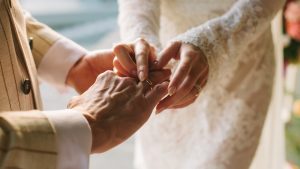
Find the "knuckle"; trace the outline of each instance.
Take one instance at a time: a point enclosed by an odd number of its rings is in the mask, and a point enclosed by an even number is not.
[[[105,71],[104,73],[98,75],[96,79],[96,81],[100,81],[104,79],[104,78],[111,77],[115,76],[114,72],[110,70],[107,70],[109,71]]]
[[[141,66],[138,66],[138,71],[146,71],[147,69],[147,67],[143,65],[139,65]]]
[[[75,107],[79,104],[80,96],[73,96],[70,100],[67,106],[67,108],[74,108]]]
[[[104,72],[103,74],[99,74],[96,79],[97,82],[102,80],[106,73]]]

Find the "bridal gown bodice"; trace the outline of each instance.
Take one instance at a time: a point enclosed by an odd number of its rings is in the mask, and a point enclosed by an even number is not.
[[[158,115],[152,115],[150,119],[137,135],[136,146],[136,165],[138,169],[247,169],[250,165],[256,150],[270,101],[272,90],[275,63],[270,26],[270,22],[277,11],[283,4],[283,0],[275,1],[272,5],[268,4],[269,0],[134,0],[119,0],[120,8],[119,22],[121,30],[121,36],[124,41],[130,41],[138,37],[143,37],[155,45],[158,49],[163,47],[171,40],[178,40],[198,46],[208,58],[210,69],[208,82],[196,102],[186,108],[175,110],[167,110]]]

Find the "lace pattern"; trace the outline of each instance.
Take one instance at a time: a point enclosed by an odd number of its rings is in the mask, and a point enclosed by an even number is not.
[[[144,38],[154,46],[157,48],[161,48],[160,41],[159,43],[158,33],[160,25],[159,19],[160,15],[160,0],[143,1],[142,3],[132,0],[127,1],[125,0],[119,0],[119,7],[122,12],[120,12],[118,21],[120,26],[121,31],[121,37],[123,41],[127,42],[131,42],[136,39],[140,37]],[[126,9],[127,10],[121,10]]]
[[[248,169],[254,155],[266,115],[271,96],[274,72],[274,57],[271,33],[269,25],[276,12],[283,6],[284,0],[215,0],[211,1],[205,0],[165,0],[161,2],[157,0],[119,0],[120,6],[120,21],[121,33],[124,40],[132,39],[142,36],[158,47],[162,41],[170,41],[170,39],[160,39],[159,29],[163,27],[162,37],[173,37],[172,41],[177,40],[193,44],[203,50],[209,61],[210,70],[208,83],[202,92],[198,100],[192,105],[186,108],[178,110],[168,110],[157,116],[153,116],[140,132],[137,139],[139,146],[137,150],[141,159],[137,169],[203,169]],[[190,21],[186,18],[191,16],[195,16]],[[200,4],[205,6],[196,7]],[[176,29],[169,26],[173,25]]]

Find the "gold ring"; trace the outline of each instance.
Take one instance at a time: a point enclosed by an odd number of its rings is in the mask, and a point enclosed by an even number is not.
[[[147,79],[143,82],[146,82],[147,85],[149,85],[151,91],[153,88],[153,82],[151,80]]]
[[[145,81],[151,86],[153,86],[153,82],[151,80],[147,79]]]

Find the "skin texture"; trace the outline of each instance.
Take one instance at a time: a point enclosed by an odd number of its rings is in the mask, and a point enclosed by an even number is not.
[[[94,84],[82,94],[73,98],[69,103],[68,108],[79,110],[84,114],[91,128],[92,134],[92,153],[102,153],[123,142],[138,130],[149,118],[153,109],[158,103],[167,93],[168,82],[163,82],[170,76],[170,72],[166,71],[157,71],[148,76],[152,78],[151,80],[155,83],[152,89],[146,82],[139,82],[134,78],[117,76],[113,71],[106,71],[98,76]]]
[[[145,39],[139,38],[132,43],[126,44],[121,43],[116,45],[113,50],[114,50],[115,55],[117,56],[114,61],[114,65],[116,68],[116,70],[120,75],[125,76],[138,77],[140,81],[143,81],[147,79],[149,74],[149,68],[151,63],[155,62],[156,56],[155,52],[155,48],[149,44]]]
[[[81,58],[70,70],[68,74],[66,83],[77,91],[80,95],[73,98],[69,103],[68,108],[80,110],[86,118],[92,130],[92,153],[99,153],[104,152],[123,142],[142,126],[146,122],[154,108],[158,103],[167,93],[168,82],[163,82],[169,79],[171,74],[170,70],[161,70],[153,71],[146,76],[154,84],[151,86],[145,82],[138,82],[136,75],[131,75],[131,77],[122,77],[113,72],[113,60],[115,55],[113,50],[99,50],[97,51],[91,52]],[[130,44],[131,47],[134,48],[135,44]],[[136,66],[134,68],[136,71]]]
[[[157,111],[158,113],[168,108],[173,109],[186,107],[187,106],[194,102],[197,98],[202,87],[204,87],[207,81],[209,70],[209,68],[206,57],[200,49],[191,44],[187,44],[180,42],[173,42],[164,49],[159,55],[158,60],[152,53],[148,56],[144,55],[135,55],[133,51],[127,46],[123,44],[117,45],[114,49],[116,55],[116,59],[114,59],[114,65],[117,70],[118,74],[125,76],[133,76],[126,70],[131,70],[135,67],[148,67],[148,73],[154,70],[160,70],[164,68],[172,58],[173,59],[179,60],[179,64],[177,68],[171,78],[170,83],[168,87],[168,92],[169,96],[160,101],[157,107]],[[147,45],[144,44],[144,53],[148,53],[151,49],[151,45],[147,44]],[[147,64],[144,62],[134,62],[132,58],[138,58],[141,60],[148,60]],[[127,50],[128,55],[120,54],[120,50]],[[137,43],[148,43],[144,40],[138,39]],[[144,57],[144,59],[139,58],[140,57]]]

